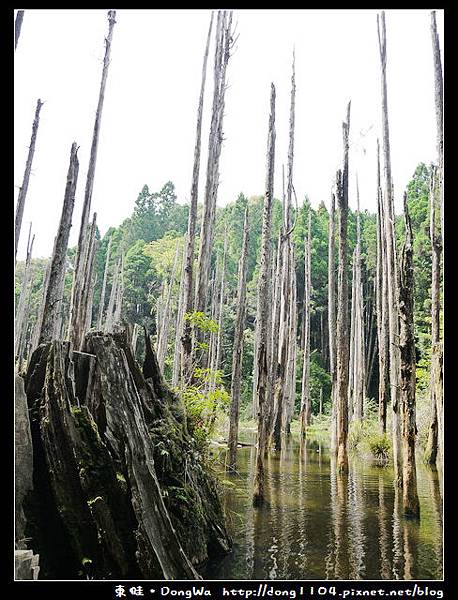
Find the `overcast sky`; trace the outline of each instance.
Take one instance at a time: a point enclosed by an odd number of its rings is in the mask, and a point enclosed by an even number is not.
[[[220,166],[219,206],[235,200],[240,191],[247,196],[264,193],[266,147],[270,84],[275,83],[277,95],[276,126],[277,130],[275,195],[281,198],[281,167],[287,158],[292,49],[296,52],[296,112],[294,184],[300,203],[307,194],[314,207],[323,199],[328,207],[333,178],[342,158],[342,123],[349,98],[351,102],[350,206],[355,207],[354,179],[358,171],[361,207],[375,211],[376,140],[380,133],[380,74],[375,10],[235,10],[234,15],[239,36],[234,56],[229,60],[223,145]],[[102,234],[131,215],[137,195],[145,183],[151,191],[158,191],[167,180],[174,181],[179,201],[189,202],[198,97],[204,48],[211,11],[198,9],[150,10],[117,10],[102,120],[92,204]],[[15,110],[14,185],[21,186],[37,98],[43,100],[32,175],[27,196],[18,258],[22,260],[30,220],[35,234],[34,256],[49,256],[60,218],[71,144],[78,142],[80,167],[70,244],[74,246],[77,240],[108,23],[106,10],[26,9],[15,59]],[[395,198],[400,209],[403,191],[419,162],[432,162],[436,158],[433,68],[429,10],[386,10],[388,99]],[[204,112],[199,200],[204,188],[211,102],[214,40],[212,36]],[[436,11],[441,47],[443,43],[443,10]]]

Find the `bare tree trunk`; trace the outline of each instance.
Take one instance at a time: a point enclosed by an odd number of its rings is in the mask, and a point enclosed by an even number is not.
[[[377,351],[377,347],[376,338],[374,334],[375,307],[374,307],[376,292],[376,281],[374,280],[372,288],[372,294],[368,293],[368,298],[366,316],[368,327],[368,333],[369,335],[367,345],[367,350],[365,359],[368,366],[366,371],[365,392],[367,397],[369,397],[369,388],[372,380],[373,368]],[[366,285],[369,287],[369,280]]]
[[[290,240],[291,264],[291,269],[290,273],[291,281],[290,308],[290,328],[289,337],[288,360],[286,378],[288,388],[283,413],[283,429],[288,435],[290,432],[290,425],[293,417],[296,397],[296,374],[297,352],[297,287],[295,266],[296,262],[293,240]]]
[[[308,218],[308,230],[304,254],[304,324],[304,346],[301,401],[300,422],[300,431],[301,437],[306,437],[306,428],[310,425],[311,415],[310,380],[310,325],[311,297],[311,208],[310,206]]]
[[[382,433],[386,433],[387,419],[387,409],[389,393],[389,331],[388,318],[387,259],[386,242],[384,228],[385,217],[380,178],[380,168],[379,141],[377,140],[378,173],[377,178],[377,203],[378,207],[377,216],[377,272],[376,277],[377,285],[376,289],[377,303],[377,321],[379,368],[378,411],[380,428]]]
[[[183,332],[184,320],[184,302],[185,284],[186,270],[185,272],[188,243],[188,234],[185,234],[183,250],[181,274],[180,279],[180,285],[178,297],[178,302],[175,326],[175,335],[174,358],[172,374],[172,386],[175,387],[178,385],[180,378],[180,373],[182,350],[181,337]]]
[[[431,31],[433,52],[434,68],[435,94],[436,129],[437,151],[438,157],[440,201],[440,226],[442,237],[442,246],[444,242],[443,205],[443,115],[443,79],[439,40],[437,32],[436,19],[435,11],[431,11]]]
[[[108,274],[112,240],[113,236],[111,235],[109,240],[106,257],[103,279],[100,302],[99,305],[99,310],[97,322],[97,329],[101,330],[102,326],[104,309],[105,301],[106,287]]]
[[[229,467],[234,470],[236,466],[236,458],[238,431],[241,378],[243,343],[246,313],[246,288],[249,235],[248,205],[245,211],[243,242],[238,272],[237,308],[235,326],[232,366],[231,399],[229,430],[228,438],[229,458]]]
[[[32,267],[31,265],[33,245],[35,236],[31,237],[31,231],[32,223],[30,223],[27,245],[26,259],[22,284],[15,317],[15,355],[18,365],[21,366],[23,351],[25,343],[26,332],[28,321],[27,307],[31,292],[30,286],[32,278]]]
[[[404,195],[404,209],[406,236],[401,258],[399,297],[400,329],[400,397],[402,409],[403,425],[403,508],[405,516],[420,518],[420,508],[417,489],[415,454],[415,445],[417,429],[416,424],[415,395],[416,381],[415,370],[416,360],[414,326],[414,306],[413,289],[414,285],[413,264],[412,228],[408,209],[406,192]]]
[[[120,269],[116,292],[115,307],[113,313],[113,326],[120,324],[121,320],[122,303],[123,299],[124,289],[124,277],[123,279],[124,271],[124,255],[121,255],[120,264]]]
[[[21,188],[18,195],[15,219],[15,256],[16,258],[20,234],[25,204],[25,203],[29,182],[33,159],[34,155],[41,108],[43,104],[40,99],[38,99],[32,128],[32,132],[28,155]]]
[[[354,283],[353,287],[354,299],[354,313],[352,313],[352,323],[354,320],[353,335],[353,357],[352,394],[353,416],[354,420],[361,420],[364,412],[365,380],[365,352],[364,329],[363,292],[362,287],[361,264],[361,233],[358,180],[356,178],[357,200],[357,242],[354,257]]]
[[[87,239],[91,235],[89,225],[89,219],[94,181],[100,128],[110,56],[113,30],[115,23],[116,11],[110,10],[108,14],[109,29],[105,42],[105,51],[100,88],[93,133],[89,164],[87,174],[83,207],[79,234],[70,308],[68,335],[69,339],[73,344],[75,350],[80,350],[84,341],[85,327],[87,320],[88,305],[87,294],[87,283],[91,276],[90,272],[92,260],[88,260],[88,253],[90,249]]]
[[[15,24],[15,50],[16,50],[20,35],[21,31],[24,14],[24,10],[18,10],[16,15]]]
[[[228,241],[227,230],[227,225],[225,231],[224,246],[222,267],[221,284],[219,297],[218,318],[218,329],[216,339],[214,361],[211,365],[212,374],[211,377],[211,392],[216,388],[216,373],[219,369],[221,360],[222,340],[223,318],[224,297],[226,266],[226,261]]]
[[[338,172],[337,181],[337,197],[339,209],[339,256],[338,279],[338,292],[336,338],[336,390],[337,412],[337,470],[345,474],[348,470],[347,438],[348,432],[348,359],[349,350],[348,327],[348,313],[347,254],[348,195],[348,158],[349,144],[350,110],[350,101],[347,108],[347,121],[342,123],[344,152],[343,165],[343,170]]]
[[[139,331],[141,326],[136,323],[134,323],[131,342],[132,352],[133,357],[135,357]]]
[[[119,258],[116,266],[113,273],[113,277],[111,291],[104,324],[104,333],[113,332],[114,320],[114,316],[116,308],[116,300],[118,295],[118,291],[121,267],[121,258]]]
[[[272,436],[273,445],[277,450],[281,450],[281,434],[282,416],[284,408],[284,398],[287,402],[286,393],[286,374],[289,350],[289,335],[290,331],[289,314],[291,283],[291,246],[290,239],[291,231],[290,224],[291,202],[293,190],[294,135],[295,123],[295,95],[296,91],[295,78],[295,56],[293,52],[289,128],[289,139],[287,173],[287,189],[286,202],[284,206],[284,215],[283,260],[280,317],[278,343],[278,354],[275,372],[275,382],[273,387],[274,401]]]
[[[96,239],[96,223],[97,213],[93,213],[93,219],[89,233],[87,256],[87,266],[85,270],[87,274],[87,279],[84,284],[83,293],[83,298],[85,305],[85,310],[86,320],[84,327],[85,332],[91,328],[92,322],[92,314],[93,300],[95,285],[95,280],[93,274],[96,250],[98,243]]]
[[[37,319],[33,330],[31,342],[30,347],[30,356],[34,349],[38,346],[41,329],[43,318],[43,314],[50,275],[52,259],[52,256],[47,263],[45,275],[43,285],[42,293],[40,305],[38,310]],[[56,237],[54,240],[54,247],[56,242]]]
[[[193,277],[194,255],[195,235],[197,215],[198,188],[200,165],[202,118],[208,54],[213,20],[213,11],[212,13],[207,38],[202,70],[202,77],[197,116],[196,135],[192,181],[191,190],[191,195],[186,244],[186,255],[184,261],[184,282],[182,308],[183,316],[180,317],[182,325],[182,332],[180,328],[182,351],[181,378],[184,383],[189,382],[192,374],[192,337],[191,324],[183,318],[184,314],[192,312],[193,308]]]
[[[430,201],[430,236],[432,251],[431,313],[431,341],[432,345],[431,358],[430,388],[431,408],[431,421],[426,451],[426,459],[429,464],[436,464],[437,453],[443,461],[443,384],[442,361],[442,348],[440,332],[440,278],[442,246],[439,221],[440,209],[440,180],[439,169],[433,167],[431,178]]]
[[[434,65],[435,95],[436,127],[438,166],[432,173],[430,199],[430,237],[432,249],[431,322],[431,341],[432,345],[431,360],[430,393],[432,414],[425,460],[431,464],[436,464],[438,450],[441,460],[443,460],[443,374],[442,370],[443,350],[440,332],[441,261],[444,232],[443,223],[443,87],[442,70],[439,41],[437,32],[435,11],[431,11],[431,29]]]
[[[384,165],[385,192],[384,196],[385,228],[384,232],[387,243],[388,322],[389,326],[389,357],[390,389],[392,413],[393,458],[395,482],[398,487],[402,486],[402,458],[401,433],[399,409],[399,370],[400,366],[399,347],[399,318],[398,295],[398,279],[395,236],[394,231],[394,205],[391,169],[389,129],[387,98],[386,69],[386,38],[385,15],[383,10],[377,20],[381,67],[383,149]]]
[[[221,288],[220,279],[222,280],[222,275],[220,276],[220,272],[222,273],[221,264],[218,259],[213,279],[210,279],[209,286],[210,290],[209,299],[210,305],[209,312],[213,321],[217,322],[219,321],[218,314],[219,300]],[[217,332],[211,332],[208,347],[208,353],[201,353],[200,364],[204,367],[208,367],[211,371],[215,368],[217,345]],[[213,389],[213,377],[211,376],[208,380],[206,386],[207,392]]]
[[[348,419],[349,423],[353,420],[354,406],[354,386],[355,364],[355,318],[356,312],[355,308],[356,300],[356,294],[355,290],[356,280],[356,247],[353,254],[352,275],[351,300],[351,307],[350,314],[351,318],[350,325],[349,365],[348,401]]]
[[[160,370],[163,372],[166,355],[167,354],[169,330],[170,326],[171,301],[173,288],[175,284],[177,267],[179,254],[179,243],[178,241],[176,248],[175,256],[169,283],[167,296],[158,342],[157,358]]]
[[[53,339],[56,316],[61,309],[63,284],[65,275],[66,257],[72,217],[79,166],[77,155],[77,144],[73,143],[71,149],[69,166],[61,218],[52,256],[49,279],[44,304],[42,321],[38,340],[39,344],[47,342]]]
[[[253,495],[253,505],[258,506],[264,504],[264,455],[267,443],[267,428],[270,399],[265,395],[268,389],[270,348],[268,327],[268,314],[270,306],[269,290],[270,258],[270,246],[275,156],[275,88],[272,82],[271,89],[269,126],[268,131],[266,189],[264,201],[262,235],[261,244],[261,261],[258,285],[258,302],[256,332],[258,342],[257,363],[253,366],[257,371],[257,404],[259,408],[258,415],[258,426],[256,452],[256,462]]]
[[[217,193],[219,182],[219,164],[223,135],[222,127],[225,102],[226,80],[226,70],[230,54],[230,50],[232,43],[232,11],[227,15],[226,11],[219,11],[217,19],[215,63],[214,70],[214,90],[211,125],[210,129],[206,184],[202,219],[196,288],[195,310],[205,312],[212,249],[213,245],[215,212]]]
[[[329,357],[331,380],[331,452],[336,455],[337,447],[337,405],[335,393],[336,389],[336,323],[336,298],[335,275],[335,196],[332,192],[329,219],[328,248],[328,315],[329,349]]]

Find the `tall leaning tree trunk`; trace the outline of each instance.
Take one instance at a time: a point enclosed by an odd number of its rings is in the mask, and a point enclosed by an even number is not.
[[[385,434],[387,425],[387,410],[389,394],[389,357],[388,353],[389,345],[388,304],[386,257],[386,241],[384,233],[384,215],[380,174],[380,169],[379,142],[377,139],[377,155],[378,159],[377,178],[377,247],[376,280],[377,324],[378,354],[379,380],[378,395],[378,412],[379,426],[382,433]]]
[[[89,301],[87,292],[92,260],[88,256],[90,245],[88,241],[90,234],[89,217],[91,206],[100,130],[106,85],[110,60],[111,46],[114,26],[116,22],[116,11],[110,10],[108,14],[109,29],[105,42],[105,50],[100,87],[93,132],[89,163],[87,174],[83,207],[77,248],[76,261],[72,289],[69,321],[68,336],[75,350],[81,350],[83,344],[87,319]]]
[[[194,252],[197,216],[198,186],[199,181],[201,146],[202,117],[208,57],[213,18],[213,11],[212,13],[207,38],[203,62],[201,84],[197,115],[196,136],[191,191],[190,205],[186,243],[186,252],[184,263],[183,297],[181,310],[183,314],[181,318],[182,327],[181,338],[182,353],[181,364],[181,375],[183,383],[189,382],[192,374],[192,337],[191,324],[183,318],[185,314],[193,311],[193,280]]]
[[[214,234],[214,226],[217,194],[219,183],[219,164],[223,138],[223,120],[225,103],[226,79],[226,70],[230,55],[230,50],[232,43],[232,11],[227,15],[226,11],[219,11],[217,19],[215,60],[214,71],[214,90],[211,123],[210,128],[206,182],[200,239],[196,288],[195,305],[195,311],[205,312],[207,300],[208,285]]]
[[[15,24],[15,50],[16,50],[20,35],[23,21],[24,14],[24,10],[18,10],[16,15]]]
[[[332,192],[331,197],[328,231],[328,318],[329,358],[331,381],[331,452],[336,455],[337,447],[337,405],[335,393],[336,391],[336,344],[335,340],[336,330],[336,297],[335,274],[335,194]]]
[[[236,466],[236,457],[238,434],[239,410],[240,401],[241,379],[243,348],[243,343],[246,313],[246,287],[249,232],[248,207],[247,205],[245,212],[243,242],[238,271],[237,307],[235,327],[232,365],[231,400],[228,441],[229,455],[229,467],[234,470]]]
[[[33,123],[31,139],[22,184],[18,195],[15,219],[15,256],[16,258],[20,235],[25,204],[34,155],[41,108],[43,104],[40,99],[38,99]]]
[[[261,246],[261,261],[258,285],[258,304],[256,330],[256,335],[258,342],[257,363],[253,366],[257,371],[257,391],[258,423],[253,500],[253,506],[259,506],[264,503],[264,456],[267,444],[269,409],[270,399],[266,395],[269,385],[269,333],[268,328],[269,318],[268,314],[271,307],[269,278],[270,274],[270,246],[274,176],[275,154],[275,88],[272,82],[271,88],[267,151],[267,159],[266,190],[264,200]]]
[[[47,287],[46,295],[44,302],[43,314],[38,343],[39,344],[51,341],[54,337],[55,325],[58,312],[61,310],[63,283],[65,275],[66,257],[75,197],[79,166],[77,155],[77,144],[73,143],[71,149],[69,166],[61,218],[52,256],[50,269],[49,280]]]
[[[311,415],[310,376],[310,353],[311,349],[310,344],[310,329],[311,321],[310,317],[311,303],[311,207],[309,207],[308,224],[308,228],[304,256],[304,313],[303,317],[304,321],[304,344],[301,401],[300,420],[300,431],[301,437],[306,437],[306,428],[310,425]]]
[[[339,255],[338,278],[337,314],[336,329],[336,391],[337,413],[337,468],[340,473],[348,472],[347,438],[348,434],[348,398],[349,356],[348,313],[348,294],[347,271],[348,256],[347,241],[348,217],[348,188],[350,109],[350,101],[347,108],[347,121],[342,123],[343,135],[343,169],[338,171],[337,180],[337,197],[339,212]]]
[[[435,100],[436,124],[437,156],[438,165],[433,171],[431,180],[430,203],[430,236],[432,251],[431,322],[431,367],[430,386],[431,408],[432,414],[426,454],[426,460],[431,464],[435,464],[438,452],[443,461],[443,352],[440,331],[441,262],[444,233],[443,222],[443,89],[442,68],[439,41],[437,31],[435,11],[431,11],[431,30],[434,66]]]
[[[415,446],[417,429],[416,424],[416,399],[415,395],[416,381],[415,371],[416,359],[414,327],[414,308],[413,289],[414,285],[413,264],[412,228],[407,203],[407,196],[404,192],[404,210],[406,234],[401,260],[399,295],[400,333],[400,397],[402,410],[403,452],[403,511],[406,516],[420,518],[420,508],[418,496],[415,455]]]
[[[381,90],[384,172],[385,192],[383,196],[384,204],[384,229],[387,251],[387,280],[388,302],[389,348],[390,389],[392,416],[392,434],[394,471],[395,483],[398,487],[402,487],[402,456],[399,397],[399,370],[400,366],[399,347],[399,318],[398,295],[398,274],[394,225],[395,217],[391,166],[388,112],[386,73],[386,37],[385,14],[382,10],[380,17],[377,15],[378,38],[379,44],[381,67]]]

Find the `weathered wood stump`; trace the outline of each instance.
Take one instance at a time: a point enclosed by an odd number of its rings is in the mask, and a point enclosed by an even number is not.
[[[227,532],[215,482],[206,471],[204,461],[187,429],[185,409],[181,402],[167,387],[158,368],[156,356],[148,341],[143,373],[133,357],[130,346],[123,335],[92,332],[86,336],[83,352],[72,352],[67,342],[56,341],[40,345],[32,356],[26,378],[26,391],[31,420],[34,468],[33,479],[34,489],[25,502],[26,536],[40,556],[41,578],[107,578],[194,579],[199,577],[195,567],[208,558],[229,550],[231,541]]]

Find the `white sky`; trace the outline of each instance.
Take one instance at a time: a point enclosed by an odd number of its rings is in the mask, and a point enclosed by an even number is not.
[[[350,174],[350,205],[355,208],[354,177],[358,169],[361,209],[375,210],[376,139],[380,134],[380,74],[375,10],[256,10],[234,11],[239,36],[236,50],[229,63],[223,146],[220,165],[219,206],[235,200],[241,190],[247,196],[264,193],[265,162],[270,83],[275,83],[277,95],[276,127],[277,131],[275,195],[281,198],[281,166],[287,159],[292,48],[296,51],[296,114],[294,184],[300,204],[306,193],[315,207],[322,199],[328,205],[332,182],[342,157],[342,125],[348,100],[352,99]],[[198,9],[150,10],[117,10],[103,113],[92,204],[102,234],[131,214],[137,196],[144,183],[157,192],[168,179],[174,182],[180,203],[189,201],[198,98],[203,54],[211,11]],[[78,142],[80,167],[70,246],[77,241],[84,190],[108,23],[106,10],[39,9],[26,11],[15,57],[14,185],[21,186],[37,98],[44,100],[22,228],[18,259],[23,259],[29,221],[35,234],[34,256],[49,256],[60,217],[71,143]],[[397,207],[401,206],[402,194],[418,163],[436,160],[433,70],[429,10],[386,10],[388,99],[394,184]],[[202,141],[202,158],[199,194],[201,202],[205,178],[209,123],[213,85],[212,74],[214,41],[213,35],[208,66]],[[443,48],[443,10],[437,10],[438,31]],[[372,127],[363,140],[359,135]]]

